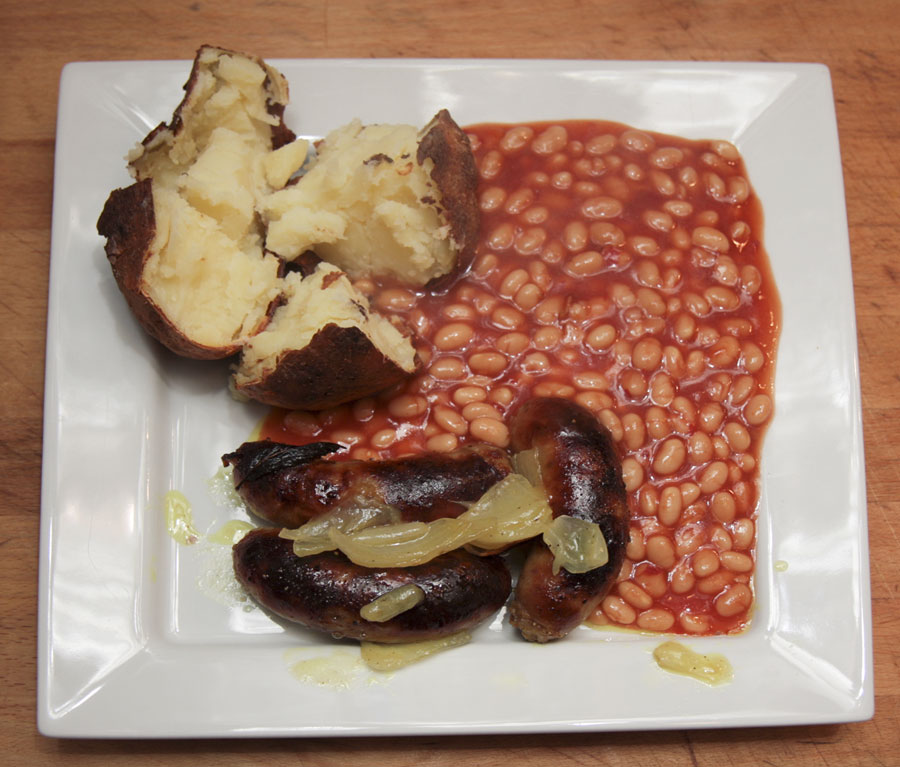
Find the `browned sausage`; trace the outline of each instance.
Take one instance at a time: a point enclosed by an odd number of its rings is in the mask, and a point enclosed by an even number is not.
[[[506,451],[489,445],[475,444],[444,454],[432,453],[386,461],[341,461],[321,460],[322,456],[342,448],[332,443],[316,443],[299,447],[264,441],[244,443],[235,452],[223,456],[223,463],[233,466],[233,475],[237,491],[254,513],[273,524],[290,528],[298,527],[311,518],[359,497],[398,508],[404,521],[429,521],[442,517],[456,517],[466,509],[462,504],[475,502],[491,487],[511,472],[512,468]]]
[[[281,617],[336,636],[386,643],[409,642],[442,637],[478,625],[502,606],[511,591],[511,577],[503,560],[497,556],[477,557],[462,551],[450,552],[422,565],[406,568],[368,568],[356,565],[340,553],[331,552],[305,557],[294,556],[291,541],[278,537],[278,529],[257,529],[247,534],[233,549],[234,570],[239,581],[258,602]],[[381,596],[405,584],[415,584],[424,591],[424,601],[385,622],[371,622],[360,617],[360,609]]]
[[[567,515],[599,524],[606,540],[609,556],[607,564],[586,573],[572,574],[561,568],[555,576],[552,571],[553,556],[542,540],[534,541],[522,569],[510,609],[510,620],[528,641],[547,642],[564,636],[587,618],[607,593],[622,566],[628,535],[629,514],[620,464],[611,436],[590,412],[570,401],[556,398],[537,398],[525,402],[514,415],[511,424],[511,445],[514,453],[536,447],[544,485],[554,516]]]

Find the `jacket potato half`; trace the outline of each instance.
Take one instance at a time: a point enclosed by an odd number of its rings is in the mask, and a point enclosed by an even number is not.
[[[297,271],[285,275],[282,303],[275,311],[267,327],[247,341],[232,379],[232,386],[236,392],[266,404],[291,409],[318,410],[332,407],[387,388],[415,372],[419,362],[410,340],[387,319],[369,311],[367,298],[354,288],[346,274],[334,266],[322,261],[307,278]]]

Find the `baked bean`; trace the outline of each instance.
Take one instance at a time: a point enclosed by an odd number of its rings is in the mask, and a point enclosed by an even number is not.
[[[534,385],[533,391],[536,397],[556,397],[570,399],[575,393],[574,387],[566,384],[554,381],[542,381]]]
[[[647,153],[654,149],[655,145],[654,139],[648,134],[642,131],[633,129],[627,129],[619,136],[619,143],[629,151],[640,153]]]
[[[751,295],[757,293],[761,286],[762,278],[760,272],[755,266],[748,264],[741,268],[741,281],[743,288]]]
[[[452,398],[455,403],[461,407],[474,402],[480,402],[485,400],[487,396],[486,390],[480,386],[464,385],[456,388],[453,393]]]
[[[582,389],[604,391],[609,388],[609,384],[604,374],[596,371],[583,371],[576,373],[573,377],[573,382],[578,388]]]
[[[609,219],[616,218],[622,215],[624,209],[622,203],[614,197],[599,196],[587,199],[582,203],[581,210],[582,214],[588,218],[593,219]]]
[[[468,364],[470,369],[474,373],[487,376],[496,376],[506,368],[507,364],[507,359],[502,353],[496,352],[479,352],[471,355],[468,359]]]
[[[750,589],[746,584],[740,583],[735,583],[730,586],[714,600],[714,604],[716,612],[723,617],[731,617],[739,614],[747,610],[752,603],[752,593]]]
[[[435,422],[445,430],[458,436],[464,435],[468,430],[468,425],[465,418],[455,410],[444,405],[436,405],[432,411]]]
[[[565,256],[565,249],[561,242],[557,240],[552,240],[546,244],[540,253],[540,257],[546,264],[556,264],[561,262]]]
[[[632,607],[619,597],[613,596],[606,596],[601,603],[604,614],[612,621],[624,625],[628,625],[634,623],[637,615]]]
[[[610,222],[593,222],[589,228],[589,237],[592,244],[604,246],[606,245],[619,247],[625,243],[625,235],[622,229]]]
[[[562,331],[557,327],[548,326],[542,327],[535,331],[532,341],[535,348],[545,351],[552,349],[559,345],[562,338]]]
[[[724,419],[725,413],[721,405],[715,402],[712,402],[703,404],[699,411],[699,425],[702,430],[708,434],[716,432]]]
[[[548,297],[544,299],[536,305],[533,311],[533,316],[537,322],[548,325],[557,323],[566,306],[566,299],[562,296],[557,295]]]
[[[375,412],[375,400],[371,397],[364,397],[352,403],[351,408],[352,418],[357,422],[363,423],[372,419]]]
[[[627,368],[620,373],[619,382],[625,392],[633,399],[640,399],[644,397],[648,390],[648,385],[645,376],[639,371],[632,368]]]
[[[698,550],[707,540],[707,537],[704,525],[696,522],[684,525],[677,530],[674,536],[676,553],[680,558],[691,554]],[[690,508],[682,516],[686,516]]]
[[[561,171],[554,174],[551,178],[551,185],[555,188],[561,190],[567,190],[572,186],[573,178],[571,173],[567,171]]]
[[[688,633],[695,634],[703,634],[708,632],[710,627],[710,621],[709,617],[703,614],[690,612],[688,608],[679,613],[678,618],[678,622],[683,630]]]
[[[752,546],[755,530],[754,523],[749,519],[743,518],[735,521],[731,526],[731,531],[733,547],[739,550],[747,550]]]
[[[656,569],[651,565],[644,565],[638,567],[635,573],[634,580],[640,587],[654,598],[658,598],[664,595],[667,590],[667,580],[665,574]]]
[[[598,417],[600,421],[609,431],[614,440],[618,442],[622,440],[624,436],[624,429],[618,416],[611,410],[607,408],[599,412]]]
[[[773,408],[771,398],[765,394],[756,394],[749,399],[743,410],[744,419],[750,426],[758,426],[766,422],[771,415]]]
[[[599,252],[590,250],[578,254],[572,257],[568,262],[566,266],[566,271],[577,277],[588,277],[600,273],[604,267],[603,257]]]
[[[720,525],[714,525],[710,534],[710,541],[718,551],[722,552],[731,550],[733,546],[732,538],[730,534],[725,528]]]
[[[644,471],[642,466],[635,458],[628,456],[622,460],[622,475],[626,490],[631,493],[638,488],[643,481],[644,475]]]
[[[462,410],[462,416],[467,421],[471,421],[479,417],[484,417],[493,418],[497,420],[502,420],[502,416],[496,408],[485,402],[473,402],[464,406]]]
[[[732,572],[739,573],[747,573],[752,571],[753,567],[753,561],[751,557],[746,554],[735,551],[726,551],[719,556],[723,567]]]
[[[653,606],[653,598],[639,586],[629,581],[623,581],[618,584],[617,589],[620,597],[626,602],[633,607],[641,610],[645,610]]]
[[[547,221],[550,215],[550,211],[544,206],[535,205],[530,207],[522,213],[520,217],[523,222],[534,225],[538,225]]]
[[[503,164],[503,158],[500,152],[495,150],[489,150],[483,157],[479,169],[481,177],[486,180],[491,180],[497,176],[502,168]]]
[[[695,575],[700,578],[704,578],[714,573],[719,569],[720,563],[719,555],[713,549],[701,549],[694,554],[691,561],[691,566]]]
[[[491,390],[488,395],[489,400],[504,407],[508,406],[513,402],[515,395],[511,388],[503,386],[505,387],[496,387]]]
[[[672,571],[670,578],[670,583],[672,591],[676,594],[684,594],[689,592],[693,589],[696,582],[696,577],[687,562],[681,562]]]
[[[728,523],[734,520],[736,513],[736,504],[733,496],[727,491],[720,491],[714,493],[710,501],[710,510],[714,518],[723,523]]]
[[[531,149],[536,153],[542,155],[549,155],[560,151],[565,147],[568,140],[568,133],[564,126],[558,125],[554,125],[548,127],[535,137],[531,143]]]
[[[645,224],[652,229],[661,232],[667,232],[673,229],[675,224],[671,214],[667,212],[659,210],[648,210],[643,214],[642,219]]]
[[[640,628],[648,631],[661,632],[665,632],[672,628],[675,622],[675,618],[670,611],[661,608],[652,608],[641,613],[637,616],[636,625]]]
[[[687,250],[691,245],[691,235],[683,228],[678,226],[669,232],[669,240],[674,249],[681,251]]]
[[[290,431],[297,434],[307,436],[314,436],[322,429],[315,415],[306,411],[298,411],[300,410],[287,413],[284,419],[285,427]]]
[[[530,375],[538,375],[543,374],[549,371],[551,367],[550,361],[546,354],[539,352],[533,352],[526,355],[523,359],[520,367],[523,372]]]
[[[662,535],[654,535],[647,538],[646,549],[646,555],[648,560],[659,567],[666,569],[670,569],[675,563],[675,550],[671,540],[667,537]]]
[[[390,415],[396,418],[413,418],[422,415],[428,409],[428,404],[424,397],[406,394],[393,398],[388,404],[388,411]]]
[[[685,482],[680,485],[680,490],[682,497],[683,504],[688,507],[695,502],[700,497],[701,491],[699,486],[693,482]]]
[[[473,327],[468,324],[460,322],[453,322],[438,329],[433,338],[433,343],[439,350],[444,351],[457,350],[467,345],[474,335]]]
[[[626,546],[626,557],[633,561],[639,561],[643,559],[645,554],[645,543],[642,531],[639,527],[634,526],[630,526],[629,531],[629,540]]]
[[[502,281],[498,289],[498,293],[506,298],[510,298],[523,286],[529,281],[530,276],[528,272],[524,269],[519,268],[512,271],[507,274]]]
[[[733,580],[733,574],[723,569],[719,569],[713,574],[698,580],[696,588],[699,593],[706,595],[713,595],[718,594],[724,590]]]
[[[751,438],[748,430],[742,424],[735,422],[727,422],[723,428],[723,434],[730,447],[736,452],[743,452],[747,450],[751,443]]]
[[[731,451],[727,443],[723,437],[716,435],[711,438],[713,446],[713,455],[720,460],[723,460],[729,457]]]
[[[707,434],[701,431],[698,431],[691,434],[688,439],[688,457],[691,463],[695,465],[700,465],[706,463],[712,458],[713,452],[712,442]]]
[[[602,351],[608,349],[616,339],[616,330],[614,326],[609,324],[601,324],[589,330],[585,337],[585,342],[589,348],[596,352]]]
[[[507,426],[501,421],[495,418],[479,417],[470,422],[469,430],[470,435],[475,439],[502,447],[506,447],[509,442],[509,434]]]
[[[449,452],[456,449],[459,443],[457,435],[445,433],[430,437],[426,442],[426,449],[430,451],[439,452]]]
[[[390,428],[386,428],[380,430],[373,434],[370,440],[372,446],[378,449],[383,449],[388,447],[396,441],[397,437],[396,429]]]
[[[547,232],[541,227],[533,226],[525,229],[515,237],[514,244],[514,248],[520,255],[527,255],[539,252],[547,239]]]
[[[633,236],[628,239],[628,246],[636,255],[641,256],[650,257],[658,255],[660,247],[656,240],[651,237],[643,236]]]
[[[612,400],[607,394],[596,391],[587,391],[577,393],[574,398],[577,403],[582,406],[593,412],[598,412],[604,409],[610,408],[612,404]]]
[[[661,523],[669,527],[673,527],[679,520],[683,507],[681,493],[677,487],[673,486],[668,486],[662,490],[659,503],[658,518]]]
[[[744,481],[733,483],[731,491],[734,496],[739,511],[745,512],[750,509],[754,499],[754,494],[753,485]]]
[[[500,187],[493,186],[485,189],[481,194],[479,200],[480,209],[484,212],[492,212],[500,209],[503,205],[507,197],[507,191]]]
[[[708,356],[710,364],[714,367],[719,368],[729,368],[735,365],[741,353],[740,345],[737,339],[731,336],[723,336],[718,339],[710,348]]]
[[[585,150],[588,154],[599,155],[606,154],[616,147],[616,138],[612,135],[608,134],[605,134],[594,137],[585,143]]]
[[[659,506],[659,495],[655,487],[652,484],[646,483],[638,490],[637,496],[638,506],[643,514],[650,516],[657,515]]]
[[[621,421],[623,426],[623,438],[626,445],[632,451],[636,450],[643,445],[645,438],[645,429],[644,422],[638,413],[628,413],[622,417]]]
[[[765,363],[765,356],[759,346],[751,342],[744,342],[742,349],[742,365],[744,369],[751,373],[757,372],[762,368]]]
[[[651,337],[642,339],[636,343],[632,351],[632,363],[635,368],[644,371],[649,371],[655,369],[659,366],[662,359],[662,344],[656,339]]]
[[[429,373],[435,378],[441,380],[457,380],[463,378],[465,371],[465,365],[461,359],[454,357],[441,357],[433,362],[429,368]]]
[[[589,231],[587,225],[581,221],[571,221],[564,227],[562,239],[563,243],[567,249],[573,252],[577,252],[583,250],[586,246],[589,240]]]
[[[527,186],[521,189],[518,189],[506,198],[506,203],[502,208],[512,216],[516,216],[529,208],[534,201],[534,193]]]
[[[709,302],[705,297],[693,292],[687,292],[683,298],[685,307],[690,313],[696,317],[703,317],[709,314],[711,308]]]
[[[732,311],[738,308],[740,304],[740,299],[738,295],[728,288],[724,286],[714,286],[705,289],[703,295],[712,309],[727,311]]]
[[[477,312],[472,306],[462,303],[453,303],[445,306],[441,311],[442,315],[448,319],[455,320],[461,320],[472,321],[477,318]]]
[[[516,126],[508,130],[501,139],[499,143],[500,149],[505,153],[512,154],[523,148],[529,144],[534,136],[534,130],[529,126]]]
[[[683,466],[686,456],[686,450],[684,442],[680,438],[672,437],[664,441],[657,450],[653,460],[652,466],[655,472],[662,475],[670,475],[675,473]]]
[[[530,343],[528,336],[519,332],[509,332],[498,337],[495,343],[497,349],[504,354],[514,356],[520,353],[529,347]]]
[[[723,487],[728,480],[728,466],[722,461],[717,461],[710,464],[701,474],[699,485],[702,492],[708,494],[714,493]]]
[[[653,439],[662,439],[670,434],[670,429],[666,412],[662,407],[653,405],[647,409],[645,416],[647,431]]]
[[[491,312],[491,321],[496,327],[509,330],[515,329],[521,327],[525,321],[525,316],[518,310],[506,305],[500,305]]]
[[[654,404],[664,406],[669,405],[675,397],[675,386],[670,376],[665,373],[655,373],[650,380],[650,391],[651,399]]]

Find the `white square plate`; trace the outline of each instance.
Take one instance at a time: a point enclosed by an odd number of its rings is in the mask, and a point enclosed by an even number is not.
[[[116,288],[94,225],[110,190],[129,183],[122,156],[154,126],[171,115],[190,62],[77,63],[66,67],[62,76],[57,139],[47,349],[39,623],[39,727],[47,735],[150,737],[522,732],[706,727],[836,722],[869,718],[873,711],[871,630],[864,476],[854,308],[838,139],[828,70],[818,65],[560,61],[296,60],[272,62],[287,75],[293,94],[286,121],[300,135],[319,136],[351,119],[422,124],[443,106],[462,124],[582,118],[607,119],[689,138],[728,138],[740,148],[766,215],[765,241],[784,306],[773,421],[764,446],[756,585],[758,604],[751,628],[741,636],[684,640],[698,651],[723,653],[735,667],[734,682],[714,689],[658,669],[650,654],[659,637],[580,630],[554,646],[527,645],[498,623],[478,629],[472,643],[382,679],[362,670],[343,687],[302,682],[289,669],[294,658],[359,652],[244,609],[228,590],[227,547],[177,545],[166,535],[161,499],[170,488],[187,494],[200,532],[213,531],[232,515],[207,490],[221,456],[246,438],[264,411],[232,401],[225,389],[225,364],[177,360],[141,332]]]

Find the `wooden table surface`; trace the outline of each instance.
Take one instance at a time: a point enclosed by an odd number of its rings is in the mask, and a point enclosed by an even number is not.
[[[900,37],[894,0],[675,0],[616,2],[581,0],[456,0],[440,3],[387,0],[248,2],[236,0],[176,2],[1,0],[0,5],[0,319],[3,376],[0,380],[0,582],[3,590],[0,629],[0,763],[14,765],[82,764],[143,765],[417,765],[547,764],[658,765],[900,765],[900,539],[900,444],[890,436],[900,424],[900,302],[897,297],[900,261]],[[843,159],[853,261],[865,430],[872,580],[876,713],[873,721],[844,725],[685,732],[387,739],[273,740],[170,742],[60,741],[39,736],[35,724],[37,580],[44,345],[56,110],[60,69],[67,61],[189,58],[203,41],[271,57],[496,57],[823,62],[832,73]]]

